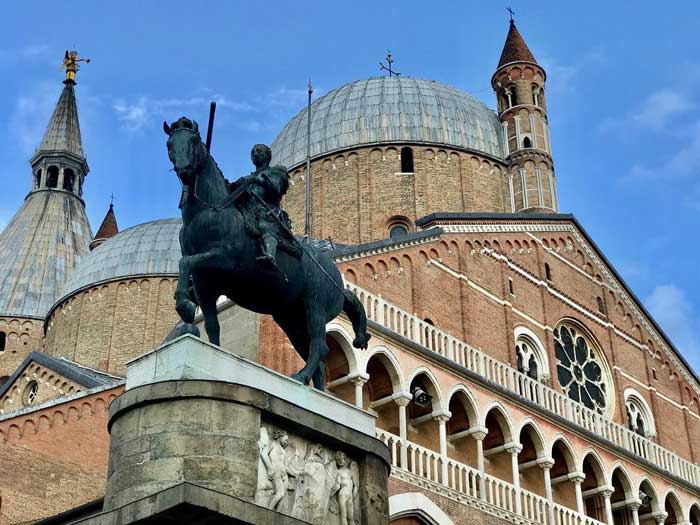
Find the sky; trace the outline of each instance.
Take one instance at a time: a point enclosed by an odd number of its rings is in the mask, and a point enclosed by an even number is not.
[[[508,28],[508,5],[515,11],[516,23],[536,58],[547,71],[548,112],[561,212],[573,213],[697,372],[700,368],[700,114],[700,39],[696,38],[700,2],[678,0],[663,8],[658,2],[475,1],[265,1],[180,1],[24,1],[5,4],[0,60],[0,125],[5,131],[0,150],[3,190],[0,194],[0,227],[8,223],[32,185],[28,160],[39,143],[63,84],[59,67],[67,47],[92,60],[78,72],[77,94],[84,149],[91,169],[85,185],[85,200],[93,231],[99,226],[113,194],[119,228],[178,214],[179,187],[166,154],[162,123],[187,114],[205,127],[210,99],[218,102],[212,153],[230,180],[250,171],[249,151],[252,143],[271,143],[284,124],[305,105],[307,80],[312,78],[316,97],[349,81],[380,75],[378,63],[390,48],[401,74],[440,81],[466,90],[494,109],[495,99],[490,84]]]

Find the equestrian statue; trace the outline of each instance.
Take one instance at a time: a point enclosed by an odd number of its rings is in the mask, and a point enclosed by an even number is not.
[[[188,333],[200,335],[194,323],[196,305],[200,305],[208,338],[211,343],[220,345],[220,328],[217,315],[217,300],[222,294],[240,306],[261,314],[270,314],[284,332],[306,365],[291,377],[307,385],[312,381],[318,390],[324,389],[324,358],[328,351],[325,326],[344,310],[352,323],[355,334],[353,346],[366,349],[369,339],[365,310],[354,293],[344,288],[340,273],[328,254],[321,251],[311,242],[292,235],[290,220],[279,204],[289,185],[287,169],[282,166],[270,166],[270,149],[264,145],[254,145],[251,156],[256,169],[253,173],[229,184],[209,152],[210,135],[204,145],[196,121],[183,117],[169,125],[164,122],[169,158],[182,185],[180,205],[183,223],[180,233],[181,258],[178,283],[175,293],[176,309],[182,321],[173,335]]]

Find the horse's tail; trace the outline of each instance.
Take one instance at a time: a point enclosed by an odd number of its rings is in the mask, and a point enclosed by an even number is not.
[[[353,342],[353,347],[360,349],[366,349],[371,336],[367,331],[367,319],[365,309],[355,294],[351,291],[347,289],[343,291],[344,299],[343,310],[348,316],[352,323],[355,334],[355,338]]]

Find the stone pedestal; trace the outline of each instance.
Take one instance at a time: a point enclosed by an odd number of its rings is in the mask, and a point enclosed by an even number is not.
[[[185,523],[201,521],[227,523],[355,525],[388,525],[387,481],[389,473],[388,449],[375,437],[375,419],[366,412],[187,334],[128,363],[127,390],[110,405],[110,455],[107,490],[102,514],[81,522],[104,525],[150,522],[160,518]]]

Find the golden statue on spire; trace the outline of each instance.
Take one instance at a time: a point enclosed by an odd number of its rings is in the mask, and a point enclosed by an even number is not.
[[[90,64],[90,59],[80,58],[76,50],[70,51],[66,50],[64,59],[63,63],[61,67],[61,71],[66,70],[66,80],[68,81],[75,82],[75,77],[76,73],[79,69],[79,62],[83,61]]]

